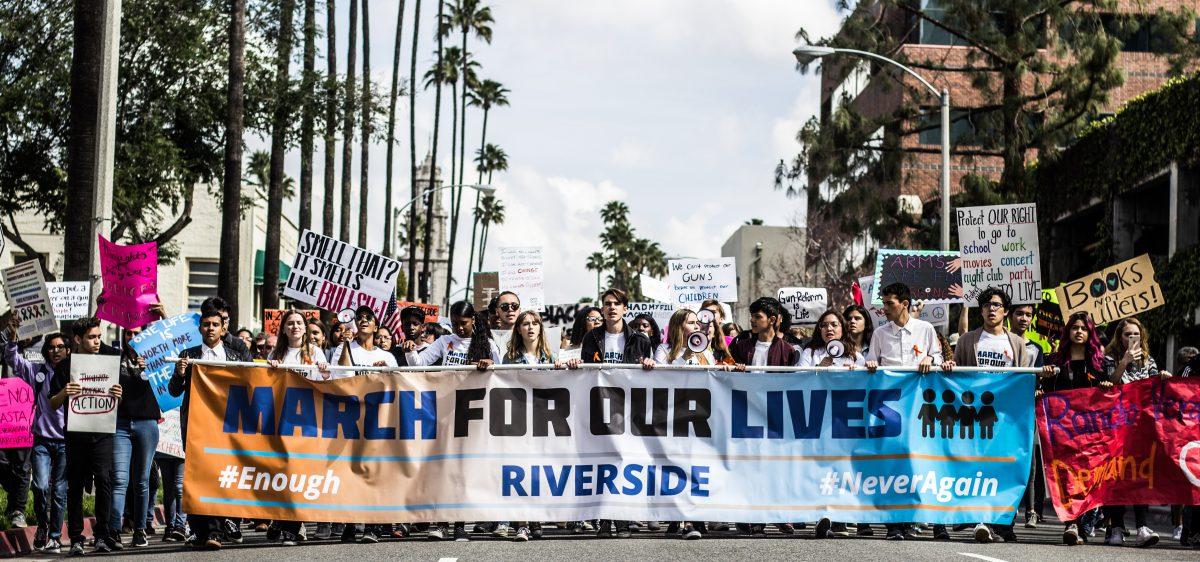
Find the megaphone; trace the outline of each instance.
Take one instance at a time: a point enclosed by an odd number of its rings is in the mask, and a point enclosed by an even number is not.
[[[826,348],[828,356],[835,358],[842,358],[845,354],[845,346],[843,342],[839,340],[833,340],[828,342]]]
[[[337,318],[339,322],[344,323],[350,323],[354,321],[355,315],[355,309],[347,308],[342,310],[337,313]]]
[[[706,333],[697,331],[688,336],[687,341],[688,348],[694,353],[702,353],[708,349],[710,342],[709,338]]]
[[[702,326],[706,326],[711,323],[715,321],[715,315],[711,310],[707,309],[701,309],[697,314],[697,320]]]

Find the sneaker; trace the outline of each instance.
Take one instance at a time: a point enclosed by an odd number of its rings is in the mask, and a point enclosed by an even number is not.
[[[1127,533],[1125,529],[1121,527],[1113,526],[1108,528],[1106,536],[1105,543],[1110,546],[1123,546],[1125,541],[1125,537]]]
[[[1172,540],[1180,541],[1182,537],[1183,529],[1182,525],[1179,525],[1174,528],[1172,535]]]
[[[612,527],[612,520],[600,520],[598,527],[596,531],[596,536],[599,538],[610,538],[613,536]]]
[[[647,530],[653,532],[657,532],[662,529],[661,525],[659,521],[647,521],[646,526]]]
[[[535,539],[540,539],[543,535],[543,529],[541,524],[535,522],[530,524],[531,537]]]
[[[491,533],[494,537],[501,538],[506,538],[509,534],[511,530],[510,526],[505,523],[499,523]]]
[[[465,526],[460,524],[455,526],[454,531],[454,542],[469,542],[470,538],[469,533],[466,531]]]
[[[340,537],[340,542],[345,543],[352,543],[356,542],[356,530],[355,525],[351,524],[347,524],[344,528],[342,533]]]
[[[429,528],[426,536],[430,539],[435,540],[444,540],[447,534],[445,526],[441,525],[434,525]]]
[[[796,528],[793,524],[787,523],[782,523],[780,524],[776,524],[777,529],[783,534],[791,535],[795,533]],[[765,534],[765,525],[764,528],[764,532],[761,534]]]
[[[513,541],[520,542],[526,542],[530,540],[530,531],[528,527],[523,526],[518,529]]]
[[[73,542],[67,556],[81,556],[85,554],[84,545],[82,542]]]
[[[627,526],[618,526],[616,532],[617,538],[626,539],[631,538],[632,534],[631,529]]]
[[[299,543],[296,535],[288,531],[281,531],[280,536],[280,541],[283,546],[295,546]]]
[[[220,533],[212,532],[208,536],[203,545],[207,550],[219,550],[223,546]]]
[[[909,526],[909,532],[916,535],[921,534],[926,530],[924,523],[914,523]]]
[[[282,528],[272,521],[265,530],[266,537],[269,542],[274,542],[281,539],[282,532]],[[256,532],[258,528],[257,525],[255,528]]]
[[[596,528],[590,520],[586,520],[581,522],[581,529],[586,532],[592,532],[596,530]]]
[[[406,538],[409,534],[409,530],[406,524],[397,524],[393,526],[390,535],[393,538]]]
[[[1149,547],[1155,545],[1159,540],[1159,535],[1147,526],[1142,526],[1137,529],[1135,540],[1135,547]]]
[[[153,524],[148,523],[144,530],[145,534],[148,536],[153,536],[157,534],[157,531]]]
[[[845,538],[850,536],[847,524],[845,523],[832,523],[830,530],[830,536],[837,538]]]
[[[1026,529],[1036,529],[1040,520],[1040,519],[1036,513],[1031,513],[1027,515],[1024,525]]]
[[[815,537],[819,539],[827,538],[829,530],[832,524],[830,518],[821,518],[817,523],[815,529]]]
[[[182,542],[187,538],[182,528],[172,528],[164,533],[163,540],[169,542]]]
[[[28,526],[26,520],[25,515],[21,512],[14,512],[9,518],[10,524],[10,528],[24,528]]]
[[[702,533],[696,529],[694,525],[690,523],[686,523],[683,529],[682,536],[683,540],[697,540],[702,538]]]
[[[373,544],[378,543],[380,539],[374,529],[368,527],[364,532],[362,537],[360,538],[358,542],[366,544]]]
[[[1083,541],[1080,535],[1077,525],[1071,524],[1066,527],[1063,534],[1063,543],[1068,546],[1075,546],[1083,544]]]
[[[40,524],[35,533],[33,544],[34,550],[40,550],[47,544],[48,534],[48,530]]]
[[[332,535],[332,525],[327,522],[325,523],[318,523],[315,533],[314,539],[321,540],[328,540]]]
[[[934,531],[934,540],[947,541],[951,539],[949,532],[945,526],[937,526]]]
[[[121,551],[124,549],[124,545],[119,534],[114,534],[104,539],[105,545],[112,551]]]
[[[861,523],[856,525],[856,535],[861,536],[867,537],[874,536],[874,532],[870,525],[865,523]]]
[[[93,553],[110,553],[114,551],[106,540],[98,540],[93,548]]]
[[[981,523],[976,525],[973,532],[976,542],[983,543],[991,543],[995,541],[995,538],[991,530],[987,525]]]
[[[640,523],[636,521],[630,521],[628,525],[628,529],[631,533],[634,532],[638,532],[641,530]]]
[[[56,554],[61,552],[61,545],[60,541],[56,539],[51,538],[41,547],[40,552],[47,553],[52,553]]]
[[[133,547],[145,547],[150,545],[146,537],[144,530],[139,529],[134,531],[131,539],[130,546]]]
[[[904,540],[905,536],[900,529],[889,529],[885,537],[885,540],[890,540],[897,541]]]
[[[243,536],[238,524],[231,519],[225,519],[223,524],[225,541],[235,544],[241,544],[243,541]]]

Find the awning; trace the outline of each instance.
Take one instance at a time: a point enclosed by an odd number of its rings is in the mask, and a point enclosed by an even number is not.
[[[255,285],[261,285],[263,281],[263,273],[265,261],[265,250],[255,250],[254,273],[253,281]],[[279,266],[279,281],[285,281],[290,273],[290,265],[280,261]]]

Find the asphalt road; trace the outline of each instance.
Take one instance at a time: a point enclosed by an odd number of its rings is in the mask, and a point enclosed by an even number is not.
[[[1164,537],[1157,546],[1148,549],[1104,546],[1098,537],[1086,546],[1068,547],[1061,545],[1061,525],[1045,521],[1036,531],[1018,527],[1018,544],[976,544],[968,531],[954,533],[951,542],[933,541],[928,532],[911,541],[883,541],[881,525],[873,537],[815,540],[811,526],[788,537],[771,530],[763,537],[745,537],[730,533],[714,532],[697,541],[685,541],[646,531],[635,533],[631,539],[599,539],[549,528],[544,538],[524,543],[476,535],[471,542],[431,541],[421,538],[386,540],[378,544],[343,544],[336,541],[314,541],[290,548],[267,542],[265,534],[247,531],[243,545],[228,545],[218,552],[185,550],[174,544],[161,543],[160,536],[152,537],[151,546],[103,555],[88,554],[87,558],[152,561],[164,560],[197,561],[227,560],[265,562],[271,560],[361,561],[371,559],[458,560],[677,560],[775,560],[887,560],[1020,561],[1041,560],[1093,562],[1108,560],[1200,560],[1200,551],[1183,548],[1169,537],[1169,530],[1157,529]],[[34,558],[58,559],[62,556],[42,556]]]

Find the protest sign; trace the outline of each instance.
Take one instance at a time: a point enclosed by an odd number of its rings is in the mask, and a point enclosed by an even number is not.
[[[263,309],[263,331],[268,334],[274,335],[278,333],[282,316],[285,311],[281,309]],[[320,320],[320,311],[313,309],[297,309],[303,316],[306,323],[310,320]]]
[[[587,304],[574,303],[570,304],[550,305],[545,305],[541,313],[541,317],[544,324],[555,326],[565,326],[569,327],[573,325],[576,314]]]
[[[476,311],[481,311],[486,310],[490,301],[499,294],[499,272],[473,272],[472,293],[472,300],[473,306]]]
[[[544,292],[543,249],[539,246],[534,247],[500,247],[501,264],[499,274],[499,284],[501,291],[511,291],[517,294],[523,310],[531,310],[540,311],[545,302]]]
[[[881,306],[870,302],[870,297],[874,287],[874,276],[865,276],[857,280],[864,296],[865,305],[872,319],[873,325],[877,329],[888,322]],[[949,305],[943,304],[926,304],[918,311],[911,311],[915,317],[936,326],[949,326]]]
[[[671,296],[667,283],[664,281],[650,276],[640,272],[639,279],[641,292],[644,297],[653,301],[666,302],[670,302]]]
[[[88,316],[90,308],[90,288],[88,282],[50,282],[46,285],[55,316],[58,320],[74,320]]]
[[[675,305],[696,309],[704,300],[713,299],[724,302],[734,302],[738,300],[737,287],[737,275],[735,257],[708,259],[684,259],[668,261],[668,277],[667,281],[670,294],[670,302]]]
[[[157,400],[161,410],[165,412],[180,407],[183,398],[171,396],[168,390],[168,383],[174,371],[175,364],[166,360],[171,357],[178,357],[183,350],[201,345],[202,337],[199,331],[200,313],[186,313],[154,322],[130,341],[130,345],[137,354],[146,360],[146,367],[142,374],[148,382]]]
[[[103,283],[102,302],[98,300],[96,316],[124,328],[135,329],[157,320],[158,316],[149,310],[150,305],[160,301],[157,292],[157,244],[153,242],[131,245],[121,245],[110,242],[102,236],[98,236],[102,279]]]
[[[70,381],[81,384],[82,390],[80,394],[69,397],[67,405],[68,410],[66,431],[115,434],[118,400],[110,394],[111,387],[119,383],[120,356],[98,355],[74,353],[70,358]]]
[[[1044,353],[1050,353],[1053,349],[1055,342],[1059,339],[1064,322],[1054,289],[1042,289],[1041,302],[1034,308],[1034,320],[1024,335],[1026,339],[1040,346]]]
[[[1041,302],[1041,284],[1038,233],[1035,203],[956,208],[962,264],[961,270],[963,297],[968,306],[976,307],[978,294],[989,287],[999,288],[1009,295],[1013,304],[1027,304]]]
[[[234,505],[241,517],[280,520],[349,520],[367,523],[491,520],[499,513],[512,520],[632,520],[777,522],[810,521],[839,512],[858,522],[1007,523],[1013,519],[1028,481],[1033,435],[1033,374],[971,372],[929,373],[794,372],[755,376],[717,370],[663,373],[631,369],[561,371],[553,375],[531,370],[375,373],[321,382],[260,367],[221,367],[198,364],[192,376],[189,425],[210,431],[188,431],[188,451],[204,451],[207,462],[186,463],[184,509],[188,514],[227,515]],[[932,402],[940,406],[979,414],[939,417]]]
[[[0,271],[0,277],[3,283],[7,299],[15,317],[18,321],[17,336],[20,340],[57,331],[57,324],[40,266],[37,260],[30,260]]]
[[[638,315],[645,313],[652,316],[664,334],[664,340],[669,321],[676,308],[672,305],[668,303],[646,302],[630,302],[624,316],[624,322],[630,322]],[[700,304],[696,302],[696,307]]]
[[[787,287],[779,289],[777,297],[780,302],[791,315],[793,324],[815,324],[818,318],[828,307],[828,297],[826,288],[813,288]]]
[[[1161,288],[1154,278],[1154,269],[1147,253],[1100,271],[1057,287],[1055,291],[1064,319],[1079,311],[1089,312],[1094,322],[1100,325],[1136,315],[1165,304]]]
[[[363,305],[371,307],[378,319],[384,317],[389,302],[394,296],[401,263],[392,259],[306,229],[300,237],[295,258],[282,295],[335,313],[345,309],[354,309]]]
[[[1093,508],[1108,505],[1200,505],[1200,409],[1200,378],[1174,378],[1165,381],[1154,377],[1107,389],[1082,389],[1048,393],[1037,400],[1036,415],[1047,487],[1059,518],[1071,522]]]
[[[962,302],[962,277],[959,265],[958,252],[925,251],[887,249],[880,249],[877,253],[875,276],[877,283],[871,296],[871,302],[877,305],[883,304],[879,292],[882,288],[894,283],[902,283],[908,286],[913,300],[931,304],[950,304]]]
[[[12,377],[0,379],[0,449],[21,448],[31,447],[33,443],[33,436],[31,432],[33,417],[34,399],[33,390],[27,382],[19,378]]]
[[[162,419],[158,425],[159,433],[159,438],[156,452],[166,455],[178,458],[185,458],[181,433],[180,410],[177,409],[168,411],[162,413]]]
[[[436,305],[407,301],[398,301],[396,309],[397,310],[397,314],[405,308],[412,306],[420,307],[425,313],[425,322],[438,322],[440,306]]]

